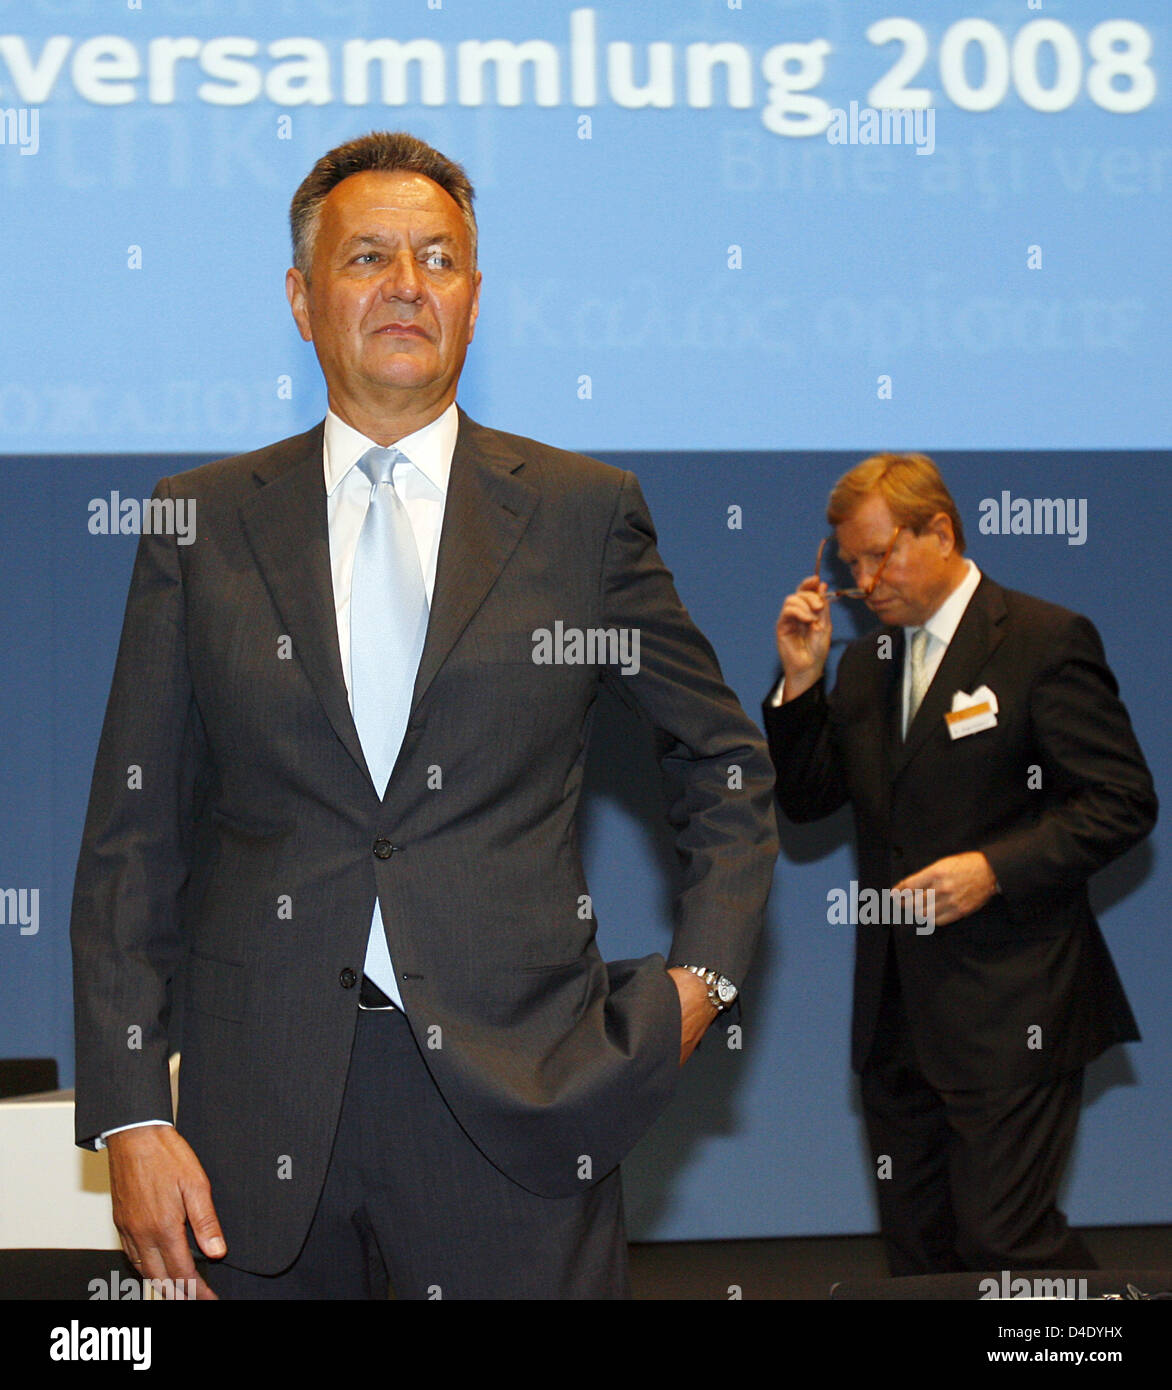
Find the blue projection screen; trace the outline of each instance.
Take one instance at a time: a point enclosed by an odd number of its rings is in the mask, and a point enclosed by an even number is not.
[[[1168,764],[1169,621],[1162,572],[1171,496],[1168,7],[1150,0],[1020,4],[640,0],[640,4],[430,0],[0,0],[0,228],[4,248],[0,444],[4,755],[0,762],[0,1056],[55,1056],[72,1084],[68,911],[85,804],[136,543],[133,507],[161,476],[303,431],[325,414],[323,379],[284,301],[289,198],[318,155],[370,128],[408,129],[464,163],[477,189],[483,293],[459,401],[480,422],[618,462],[639,474],[680,591],[753,719],[778,672],[772,631],[783,596],[809,571],[832,481],[858,459],[884,448],[925,450],[938,460],[962,510],[974,560],[1000,582],[1084,612],[1097,624],[1160,790]],[[664,1239],[869,1231],[876,1225],[848,1047],[852,934],[827,922],[827,891],[853,877],[850,821],[840,817],[813,827],[784,827],[767,935],[746,992],[740,1048],[714,1034],[684,1073],[678,1097],[625,1168],[631,1235]],[[1167,830],[1098,876],[1092,897],[1145,1038],[1094,1065],[1065,1203],[1075,1224],[1167,1221],[1172,1193]],[[629,715],[604,710],[582,828],[604,955],[667,949],[672,867],[653,760],[631,756]],[[1067,524],[1033,535],[992,524],[993,512],[1018,499],[1064,499]]]

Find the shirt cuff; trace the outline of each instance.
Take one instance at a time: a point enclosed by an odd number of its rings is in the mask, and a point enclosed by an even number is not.
[[[158,1125],[174,1126],[171,1120],[154,1119],[141,1122],[137,1122],[103,1131],[95,1141],[95,1148],[99,1150],[106,1149],[106,1138],[112,1134],[135,1128]]]

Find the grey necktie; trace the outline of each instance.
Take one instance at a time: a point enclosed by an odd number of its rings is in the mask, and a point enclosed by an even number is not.
[[[930,682],[926,659],[929,633],[922,627],[916,630],[912,637],[910,649],[910,685],[907,718],[904,735],[913,722]]]

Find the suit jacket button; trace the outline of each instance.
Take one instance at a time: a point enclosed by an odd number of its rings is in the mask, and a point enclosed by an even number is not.
[[[351,989],[358,983],[358,975],[352,968],[346,967],[340,972],[339,979],[340,985],[345,989]]]
[[[376,857],[384,860],[390,858],[396,848],[386,837],[381,836],[375,839],[373,847],[373,852]]]

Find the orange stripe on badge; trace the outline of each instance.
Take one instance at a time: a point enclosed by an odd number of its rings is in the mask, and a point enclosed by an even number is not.
[[[992,713],[992,706],[986,701],[976,705],[962,710],[952,711],[945,714],[946,721],[951,725],[987,713]]]

